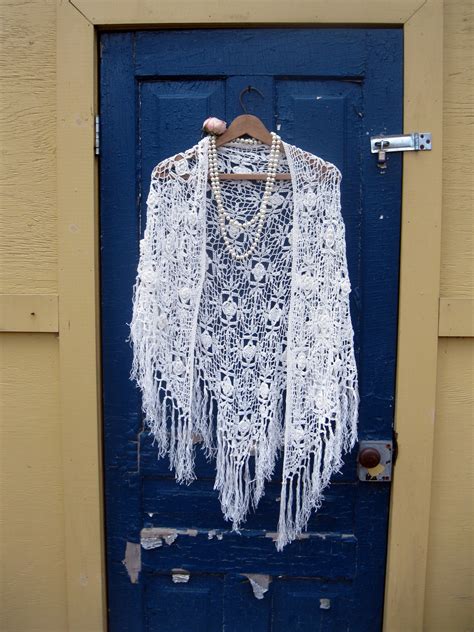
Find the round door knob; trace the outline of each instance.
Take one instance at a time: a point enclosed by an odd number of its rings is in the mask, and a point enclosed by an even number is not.
[[[381,457],[380,453],[377,449],[372,447],[368,447],[361,450],[358,456],[359,463],[365,468],[369,469],[374,467],[378,465],[381,461]]]

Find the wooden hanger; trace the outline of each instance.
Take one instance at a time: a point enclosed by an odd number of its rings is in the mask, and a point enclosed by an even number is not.
[[[216,147],[221,146],[238,138],[246,134],[270,146],[272,142],[272,136],[270,132],[259,118],[254,115],[248,114],[244,114],[236,117],[223,134],[216,137]],[[218,173],[219,179],[234,180],[240,179],[251,180],[265,180],[268,174],[262,173]],[[288,173],[277,173],[274,177],[278,180],[290,180],[292,176]],[[284,148],[280,144],[280,154],[285,155]]]
[[[254,115],[248,114],[244,114],[236,117],[223,134],[217,136],[216,141],[216,147],[221,146],[238,138],[246,134],[270,146],[272,142],[272,135],[260,119]],[[233,180],[264,180],[268,177],[266,173],[220,173],[218,175],[220,179]],[[327,169],[326,165],[321,166],[317,160],[308,153],[308,159],[310,166],[315,162],[315,167],[319,168],[323,174]],[[291,173],[277,173],[274,177],[278,180],[291,180]],[[176,161],[184,157],[181,153],[175,156]],[[281,155],[286,155],[282,144],[280,150]],[[188,179],[189,175],[182,175],[183,179]]]

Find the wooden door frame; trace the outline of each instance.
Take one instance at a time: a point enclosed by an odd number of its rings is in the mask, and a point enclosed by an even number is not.
[[[106,626],[101,419],[98,234],[98,164],[94,152],[94,117],[98,110],[98,30],[113,29],[285,26],[398,26],[404,28],[404,131],[432,131],[433,151],[404,154],[403,171],[400,281],[395,414],[399,453],[392,486],[383,632],[422,631],[430,504],[437,362],[442,190],[442,126],[443,0],[339,0],[336,4],[320,0],[290,4],[283,0],[272,0],[272,22],[268,22],[266,3],[242,0],[236,6],[233,2],[153,0],[57,0],[57,184],[58,188],[60,377],[64,488],[68,615],[70,631],[105,631]]]

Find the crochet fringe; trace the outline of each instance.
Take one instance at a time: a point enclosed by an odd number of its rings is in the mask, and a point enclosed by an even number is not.
[[[305,530],[312,511],[320,507],[332,476],[341,470],[344,454],[353,448],[357,440],[359,395],[349,305],[350,284],[345,251],[345,229],[340,206],[340,172],[334,165],[289,143],[283,143],[292,178],[291,183],[282,181],[272,197],[260,251],[255,250],[251,267],[233,264],[223,248],[217,217],[206,215],[208,136],[175,161],[175,155],[159,163],[152,174],[145,234],[140,243],[140,259],[133,294],[133,312],[129,340],[134,348],[131,378],[141,390],[144,421],[156,443],[159,458],[168,455],[178,483],[190,484],[195,478],[195,447],[198,442],[208,460],[217,462],[214,489],[218,490],[223,515],[237,533],[251,509],[255,510],[264,492],[265,482],[272,478],[278,456],[283,452],[283,470],[276,549],[280,551]],[[259,203],[259,184],[246,182],[223,189],[229,208],[235,208],[241,222]],[[225,144],[218,153],[224,171],[265,168],[267,153],[265,146],[246,149],[246,156],[237,156]],[[283,355],[282,340],[287,331],[287,346]],[[286,407],[281,403],[286,388]]]

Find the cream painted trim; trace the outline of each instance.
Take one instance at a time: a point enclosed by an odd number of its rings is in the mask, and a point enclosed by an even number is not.
[[[390,632],[422,632],[429,526],[438,347],[438,311],[440,280],[442,189],[443,0],[429,0],[404,24],[404,133],[428,129],[433,135],[433,149],[429,152],[407,152],[403,158],[403,177],[399,316],[395,414],[395,427],[398,434],[399,451],[392,484],[384,625],[384,630]]]
[[[105,575],[103,529],[103,499],[102,488],[99,339],[98,240],[98,171],[94,150],[94,115],[97,110],[97,62],[95,29],[68,1],[57,0],[57,168],[59,271],[60,384],[64,486],[64,501],[68,615],[68,632],[98,632],[106,629]]]
[[[58,332],[58,295],[53,295],[32,294],[30,295],[8,294],[0,295],[0,332]]]
[[[430,500],[437,353],[442,169],[442,33],[443,0],[419,0],[396,2],[389,0],[315,0],[291,4],[283,0],[271,1],[271,23],[268,19],[270,2],[201,0],[197,2],[151,1],[74,0],[74,4],[58,0],[58,177],[59,191],[61,375],[68,583],[69,630],[103,630],[105,616],[100,445],[100,405],[98,339],[97,228],[98,204],[97,171],[94,155],[94,120],[97,104],[95,25],[150,28],[230,25],[234,27],[283,25],[350,24],[404,24],[405,37],[404,128],[404,134],[421,129],[433,132],[433,151],[404,154],[403,200],[397,376],[395,411],[400,450],[392,490],[384,624],[384,632],[422,632]]]
[[[474,299],[464,298],[440,298],[439,311],[439,337],[446,337],[455,336],[460,337],[474,337]]]
[[[281,0],[241,0],[237,3],[227,0],[222,1],[210,0],[162,0],[158,2],[154,0],[71,0],[72,4],[94,25],[132,25],[157,26],[204,25],[210,27],[217,27],[221,25],[244,26],[251,24],[272,25],[285,24],[302,24],[307,25],[319,23],[349,24],[353,23],[370,24],[405,24],[424,2],[420,0],[333,0],[329,2],[322,0],[301,0],[297,3],[290,4]]]

